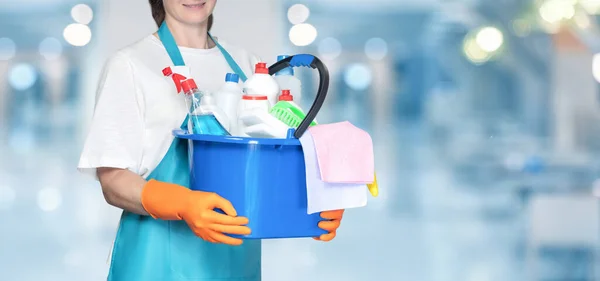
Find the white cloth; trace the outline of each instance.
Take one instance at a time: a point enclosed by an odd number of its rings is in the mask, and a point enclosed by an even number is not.
[[[332,183],[324,182],[321,178],[318,160],[313,137],[309,129],[299,139],[302,146],[305,162],[305,167],[307,191],[307,213],[310,214],[326,211],[356,208],[363,207],[367,205],[368,198],[367,193],[367,186],[364,184],[342,183]]]
[[[108,59],[98,86],[93,118],[78,166],[81,172],[95,174],[96,168],[105,167],[128,169],[145,178],[154,170],[166,153],[173,140],[172,130],[180,127],[188,112],[183,95],[177,94],[175,84],[172,79],[163,75],[162,70],[169,65],[175,71],[171,60],[159,39],[151,34],[138,42],[121,50]],[[183,58],[191,73],[190,78],[194,78],[199,89],[215,93],[225,82],[225,74],[233,72],[217,47],[209,49],[196,49],[180,47]],[[216,39],[232,56],[248,77],[253,74],[254,65],[260,60],[246,51]]]

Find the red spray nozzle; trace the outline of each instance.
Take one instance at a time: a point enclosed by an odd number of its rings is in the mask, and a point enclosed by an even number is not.
[[[198,89],[196,84],[194,80],[195,79],[187,79],[181,83],[181,85],[183,89],[184,93],[187,93],[194,89]]]
[[[173,74],[172,69],[169,67],[167,67],[163,69],[162,72],[164,76],[169,76]]]

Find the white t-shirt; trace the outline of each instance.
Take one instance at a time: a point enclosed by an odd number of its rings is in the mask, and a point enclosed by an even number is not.
[[[78,167],[81,172],[95,174],[96,168],[105,167],[128,169],[145,178],[155,169],[168,150],[173,140],[172,130],[180,127],[188,112],[183,95],[176,93],[176,86],[172,79],[163,75],[162,69],[173,64],[160,40],[152,34],[138,42],[121,50],[108,59],[98,86],[93,118]],[[215,92],[224,84],[226,74],[233,72],[218,48],[202,49],[180,47],[180,51],[187,66],[191,72],[187,78],[194,78],[199,89]],[[215,39],[235,60],[246,75],[250,76],[259,59],[244,50]]]

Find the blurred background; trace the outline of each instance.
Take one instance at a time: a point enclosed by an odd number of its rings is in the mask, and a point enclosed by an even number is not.
[[[271,64],[279,54],[313,53],[326,62],[332,75],[330,95],[318,118],[324,123],[348,120],[371,133],[374,140],[381,196],[370,199],[368,207],[348,211],[337,239],[331,243],[318,243],[310,239],[265,241],[264,246],[263,281],[391,281],[402,280],[437,281],[577,281],[600,280],[600,211],[597,198],[600,194],[600,54],[600,0],[326,0],[230,0],[217,2],[213,35],[250,50]],[[99,73],[108,55],[156,31],[146,0],[0,0],[0,281],[106,280],[108,256],[116,231],[120,211],[105,204],[98,182],[77,172],[76,167],[91,116]],[[303,69],[296,74],[303,80],[305,108],[316,91],[315,73]]]

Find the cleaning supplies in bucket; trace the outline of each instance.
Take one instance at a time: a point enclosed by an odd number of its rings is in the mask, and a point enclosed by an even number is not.
[[[249,218],[249,226],[253,233],[240,237],[247,239],[289,238],[300,237],[317,237],[325,232],[317,226],[322,219],[318,213],[310,215],[309,201],[307,182],[309,177],[306,163],[312,163],[311,178],[317,179],[319,171],[314,139],[306,131],[323,104],[328,90],[329,76],[326,66],[317,58],[311,55],[297,55],[280,61],[269,68],[269,73],[273,74],[287,67],[310,67],[319,71],[320,76],[318,89],[315,100],[306,115],[306,119],[295,130],[290,128],[286,138],[246,138],[192,134],[188,134],[179,130],[174,131],[176,137],[187,140],[190,147],[190,170],[191,176],[190,189],[217,193],[231,202],[241,216]],[[249,124],[259,124],[263,122],[258,116],[264,116],[265,110],[260,107],[246,110],[246,114],[252,111],[261,112],[247,118],[240,114],[240,120]],[[308,139],[308,145],[313,145],[313,150],[304,149],[303,141]],[[312,161],[305,160],[307,150],[312,152]],[[348,204],[336,204],[336,207],[345,208]],[[325,183],[336,190],[337,184]],[[332,194],[335,201],[340,198],[339,194]],[[362,183],[362,189],[357,191],[366,191],[366,186]],[[364,201],[354,202],[364,206]],[[306,135],[310,138],[301,138]]]
[[[270,108],[270,104],[267,96],[261,95],[260,96],[244,95],[241,99],[239,103],[238,110],[238,119],[237,130],[236,135],[243,136],[249,136],[245,133],[244,133],[247,126],[243,119],[240,117],[245,116],[252,115],[253,112],[263,112],[268,114]]]
[[[268,112],[261,109],[256,108],[244,112],[239,117],[240,122],[243,123],[244,129],[243,133],[249,137],[258,138],[286,138],[288,133],[289,127]]]
[[[299,126],[302,121],[306,116],[304,112],[294,101],[294,96],[291,95],[290,90],[283,90],[279,97],[279,101],[275,105],[270,111],[271,115],[272,115],[285,124],[290,127],[295,128]],[[317,121],[312,121],[310,125],[312,126],[317,125]]]
[[[239,75],[232,73],[228,73],[225,79],[225,83],[217,93],[215,96],[217,106],[224,111],[229,121],[229,132],[233,135],[237,135],[238,133],[237,125],[238,115],[237,113],[240,100],[242,96],[242,90],[239,84]]]
[[[249,136],[243,132],[246,128],[245,123],[238,116],[248,115],[251,110],[261,110],[268,114],[272,105],[270,99],[275,99],[277,95],[278,87],[276,82],[270,75],[265,63],[256,64],[255,74],[246,80],[243,90],[244,94],[239,102],[237,114],[238,118],[237,123],[237,135],[242,136]]]
[[[199,91],[194,79],[188,79],[180,83],[185,94],[186,101],[186,105],[189,110],[188,127],[188,131],[193,134],[218,135],[226,136],[230,135],[226,128],[222,124],[228,124],[228,121],[224,113],[215,105],[213,97],[207,92]]]
[[[162,70],[163,75],[166,77],[170,77],[176,87],[176,91],[177,93],[181,93],[182,91],[182,87],[181,83],[185,80],[186,80],[189,75],[191,71],[191,69],[187,66],[174,66],[172,67],[168,66]]]
[[[245,95],[252,96],[267,96],[271,108],[276,102],[276,100],[279,93],[279,87],[276,80],[270,75],[265,63],[260,62],[255,65],[255,73],[250,77],[245,82],[243,90]]]
[[[295,75],[293,67],[287,67],[275,73],[274,78],[278,84],[280,89],[289,89],[291,94],[297,102],[297,103],[301,103],[302,93],[301,82]],[[286,55],[281,55],[277,57],[277,61],[280,61],[290,56]]]
[[[276,105],[268,112],[264,110],[264,107],[260,108],[251,108],[240,113],[239,120],[244,129],[241,132],[248,136],[258,138],[285,138],[287,134],[288,128],[297,128],[305,117],[304,111],[293,101],[294,99],[289,90],[283,90]],[[310,125],[312,126],[317,124],[314,120]]]

